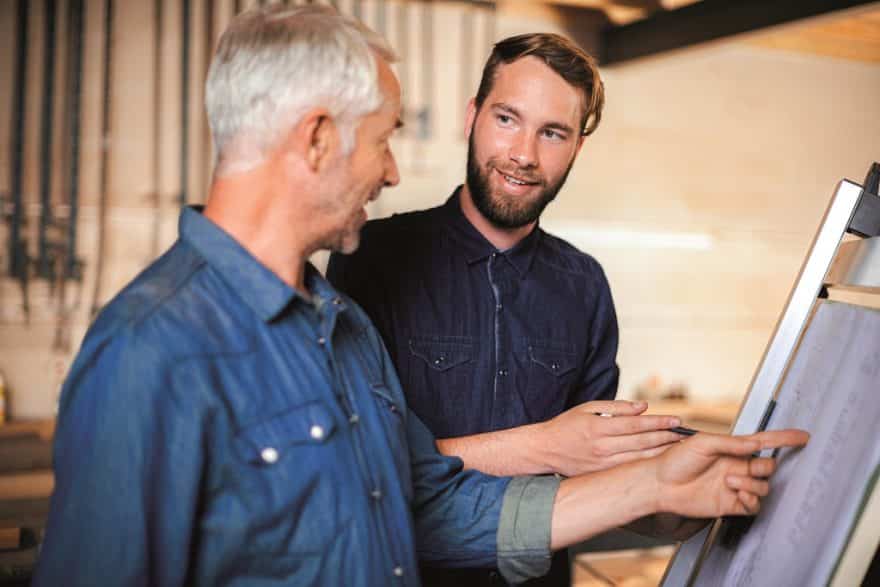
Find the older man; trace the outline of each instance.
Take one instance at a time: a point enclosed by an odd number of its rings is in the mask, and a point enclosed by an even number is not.
[[[375,329],[355,303],[337,293],[306,260],[316,250],[354,251],[365,216],[363,206],[399,178],[387,140],[400,122],[400,88],[389,66],[392,54],[376,34],[323,6],[259,8],[238,16],[223,36],[208,75],[206,104],[219,159],[205,209],[182,211],[179,241],[108,304],[87,335],[63,390],[56,441],[56,486],[35,585],[418,585],[417,559],[445,566],[497,566],[513,582],[545,571],[550,552],[599,531],[659,511],[702,517],[755,512],[774,463],[748,456],[760,447],[803,444],[805,434],[792,431],[739,438],[708,436],[685,441],[657,458],[561,483],[554,478],[499,478],[462,470],[461,460],[437,454],[431,434],[408,409],[393,367]]]

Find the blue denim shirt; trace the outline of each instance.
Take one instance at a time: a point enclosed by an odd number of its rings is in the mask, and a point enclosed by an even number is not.
[[[338,293],[310,266],[306,277],[311,301],[285,284],[219,228],[191,208],[182,212],[179,241],[108,304],[88,333],[63,388],[55,444],[56,484],[34,585],[146,585],[418,585],[417,557],[445,566],[493,565],[505,556],[531,552],[547,559],[547,545],[516,543],[517,528],[504,529],[502,509],[517,507],[509,489],[524,493],[520,482],[461,471],[461,460],[439,456],[429,431],[409,412],[395,372],[375,329],[360,308]],[[549,509],[543,514],[549,542]]]
[[[499,251],[474,228],[462,213],[457,190],[443,206],[369,222],[362,232],[361,247],[351,256],[332,255],[327,274],[329,280],[363,307],[381,333],[396,366],[411,408],[439,439],[499,430],[542,421],[584,401],[615,398],[619,374],[617,365],[618,327],[610,290],[602,268],[595,259],[538,228],[508,251]]]

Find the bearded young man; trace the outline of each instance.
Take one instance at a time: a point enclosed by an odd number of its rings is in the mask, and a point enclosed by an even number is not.
[[[410,406],[436,436],[441,452],[462,458],[466,467],[500,475],[557,473],[574,476],[657,454],[681,437],[664,429],[678,425],[673,417],[640,416],[646,404],[616,401],[618,328],[610,290],[601,266],[591,257],[539,228],[539,216],[560,190],[585,140],[599,125],[605,94],[594,60],[569,40],[555,34],[529,34],[508,38],[496,44],[485,66],[479,90],[467,106],[466,133],[469,142],[466,180],[441,207],[370,222],[364,229],[362,246],[353,257],[332,256],[327,278],[363,306],[383,336],[398,371]],[[455,580],[489,585],[499,580],[497,571],[444,571],[424,569],[425,581],[441,585]],[[567,553],[556,554],[550,574],[534,584],[567,586],[570,582]],[[600,418],[597,413],[614,414],[616,418]]]

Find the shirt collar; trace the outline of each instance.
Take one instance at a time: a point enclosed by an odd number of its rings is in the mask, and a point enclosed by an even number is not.
[[[182,209],[179,221],[180,238],[195,248],[208,265],[218,273],[262,320],[267,322],[273,320],[296,298],[308,300],[303,294],[287,284],[255,258],[230,235],[202,214],[202,206],[192,206]],[[310,290],[321,295],[325,288],[331,288],[320,277],[316,269],[309,264],[306,268],[306,285]]]
[[[523,278],[529,270],[541,239],[542,232],[537,224],[529,234],[515,245],[505,251],[500,251],[479,232],[467,218],[462,211],[460,201],[460,194],[462,186],[458,186],[442,207],[443,212],[448,224],[452,228],[451,233],[468,264],[472,264],[482,260],[495,253],[506,256]]]

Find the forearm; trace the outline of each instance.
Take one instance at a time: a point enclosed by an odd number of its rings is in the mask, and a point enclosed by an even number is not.
[[[555,550],[580,542],[601,533],[656,513],[659,507],[657,478],[652,461],[627,464],[592,474],[567,479],[562,482],[554,503],[551,528],[551,548]]]
[[[505,430],[445,439],[436,439],[437,448],[443,455],[461,457],[466,469],[475,469],[488,474],[499,476],[537,475],[555,472],[546,449],[546,443],[543,438],[543,424],[531,424]]]

